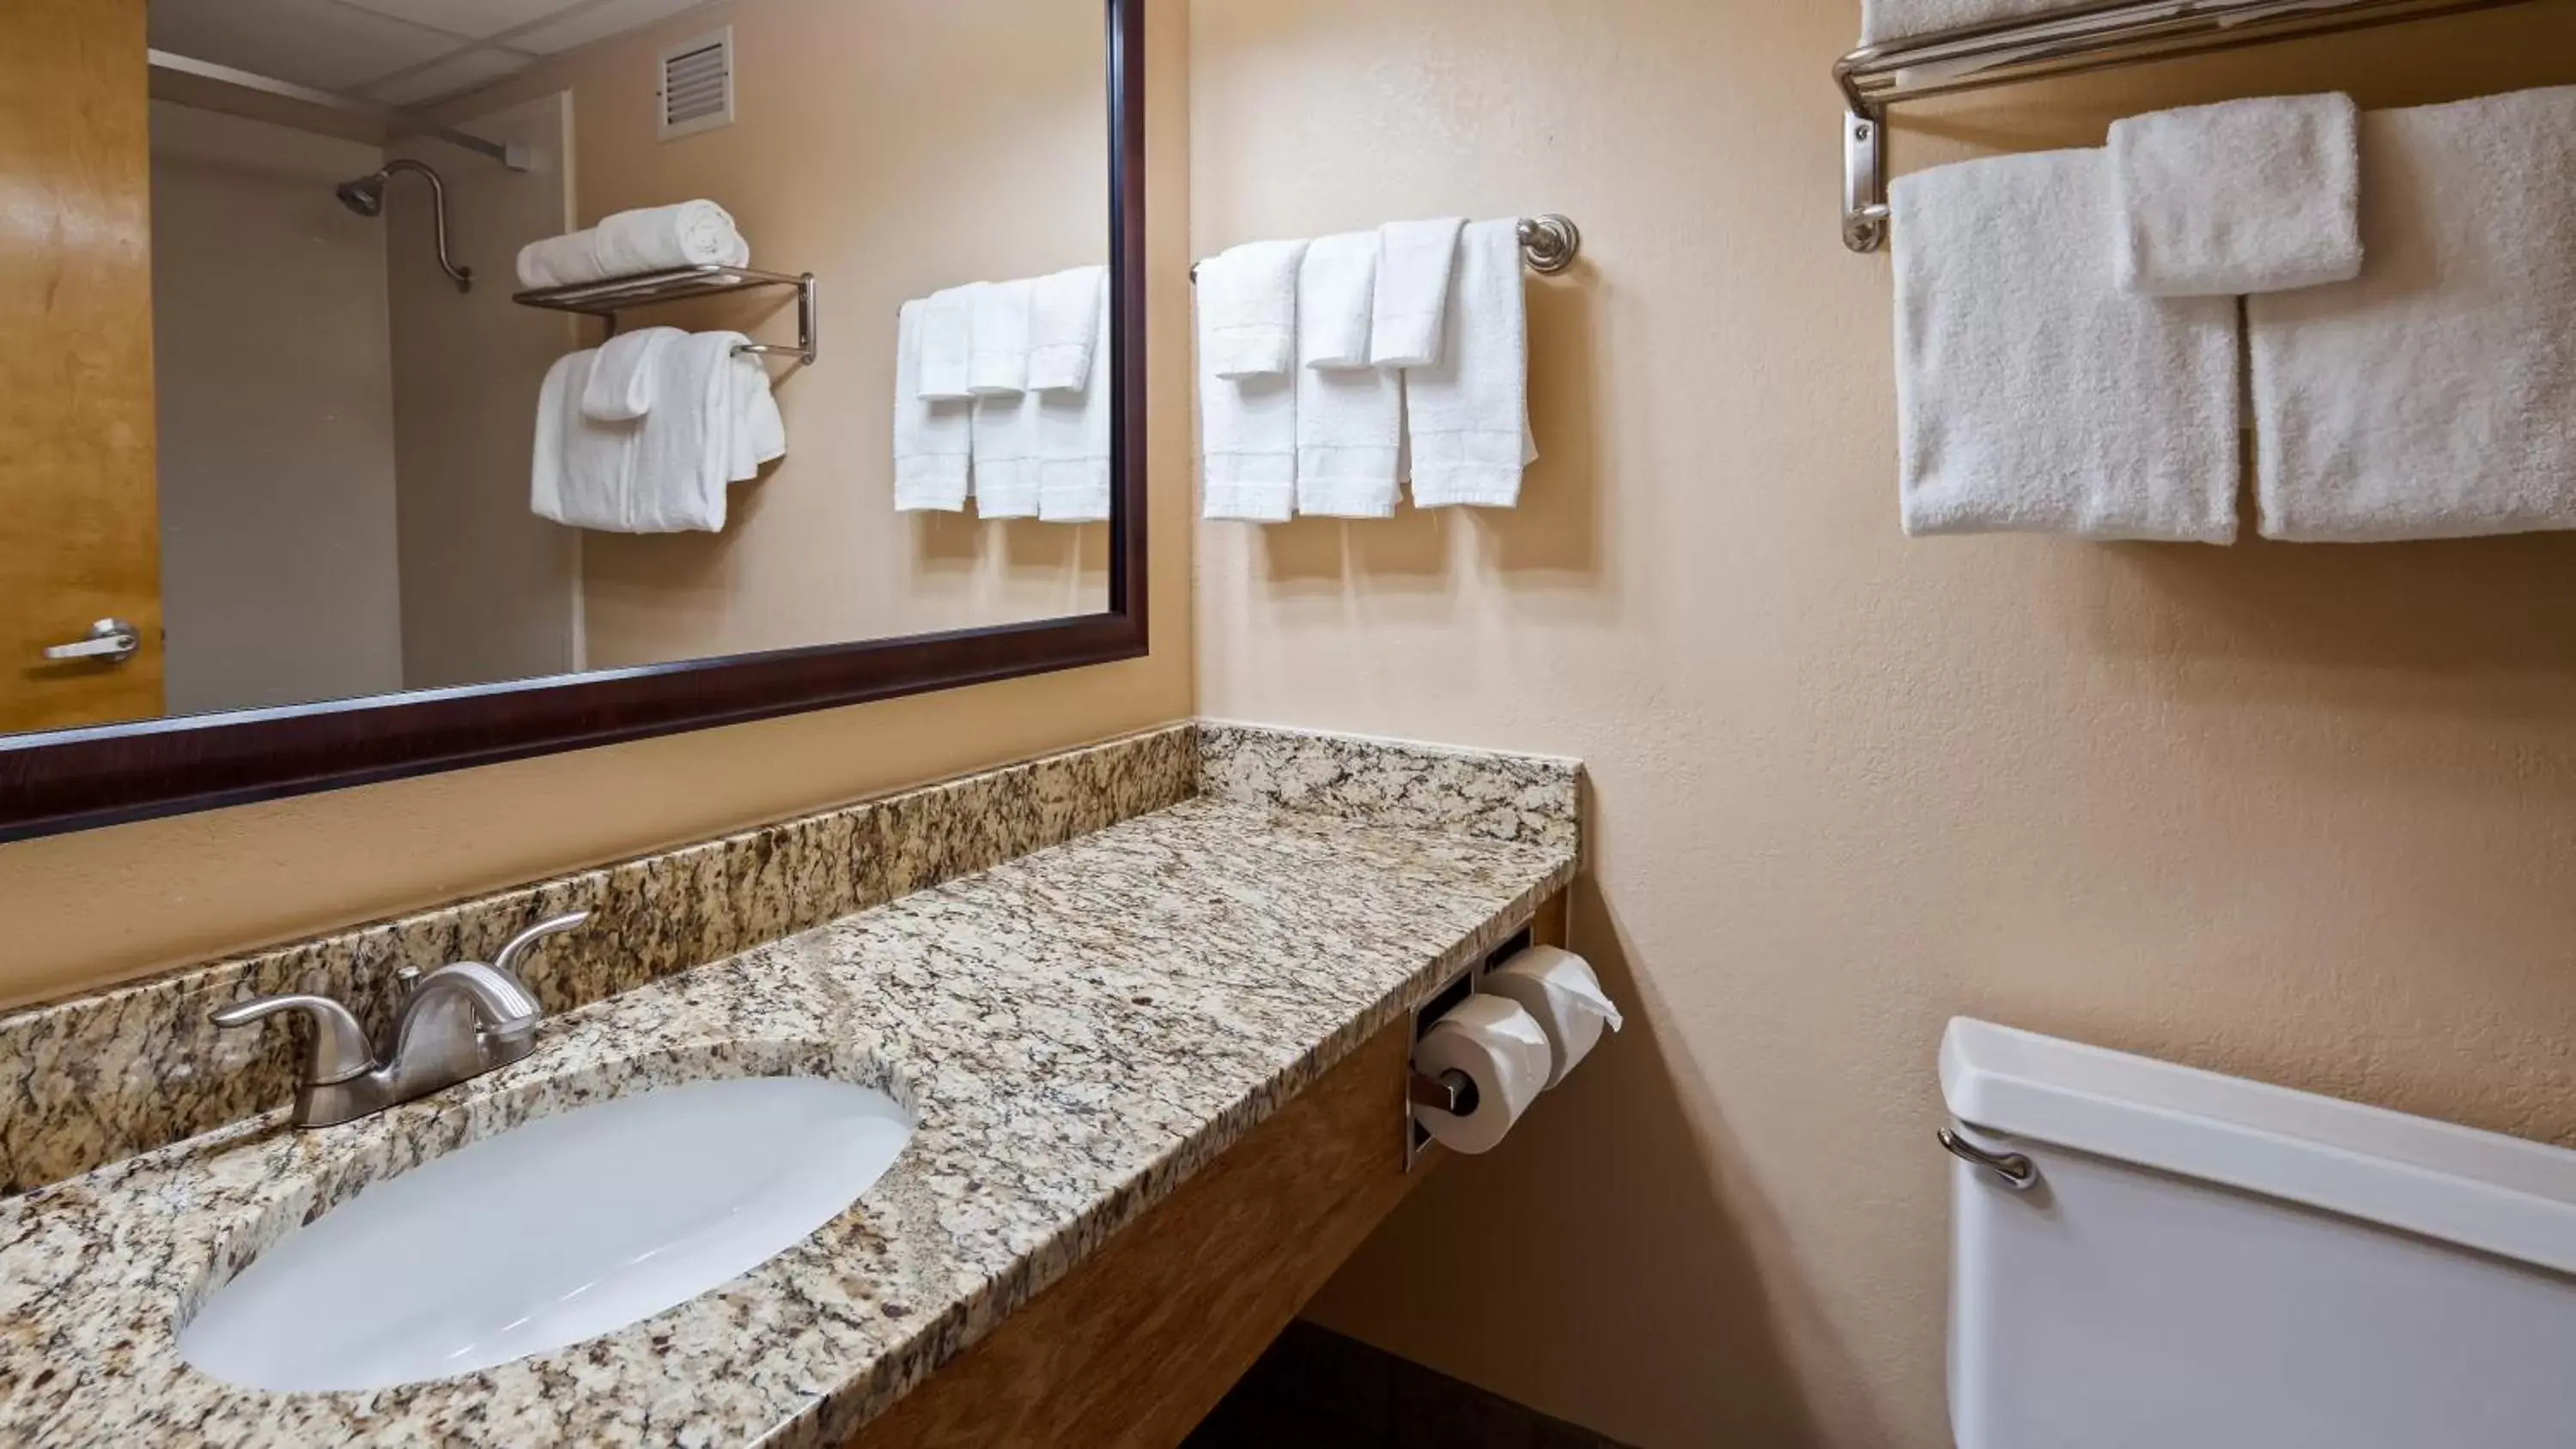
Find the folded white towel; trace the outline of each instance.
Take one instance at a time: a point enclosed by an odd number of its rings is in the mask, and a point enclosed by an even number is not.
[[[788,448],[783,416],[774,394],[770,374],[757,355],[736,352],[731,356],[736,389],[733,410],[735,437],[730,482],[746,482],[756,478],[760,467],[785,455]]]
[[[1208,336],[1209,320],[1203,297],[1197,317],[1203,517],[1268,523],[1288,521],[1294,514],[1297,440],[1295,379],[1283,375],[1231,380],[1217,374]]]
[[[1299,365],[1296,371],[1297,509],[1301,514],[1367,518],[1391,517],[1400,496],[1399,466],[1403,429],[1403,380],[1401,372],[1368,366],[1371,304],[1378,251],[1378,236],[1372,232],[1321,238],[1310,247],[1300,270],[1298,303]]]
[[[899,312],[893,429],[894,505],[897,510],[961,511],[967,496],[972,449],[971,404],[964,400],[931,400],[921,397],[920,378],[923,323],[932,306],[927,299],[905,302]]]
[[[1455,506],[1511,507],[1516,504],[1525,466],[1537,458],[1527,413],[1528,358],[1524,274],[1516,218],[1474,223],[1465,227],[1457,247],[1457,274],[1446,310],[1438,362],[1409,369],[1404,373],[1413,499],[1417,507]]]
[[[2354,541],[2469,536],[2576,527],[2576,251],[2565,235],[2576,206],[2576,87],[2554,87],[2425,108],[2368,112],[2361,118],[2363,274],[2351,283],[2249,298],[2262,532],[2276,539]]]
[[[970,317],[970,355],[968,391],[977,398],[1015,396],[1028,389],[1031,314],[1035,283],[1023,281],[973,284],[968,290]]]
[[[564,286],[704,264],[748,266],[750,250],[730,214],[713,201],[700,199],[671,205],[620,212],[603,219],[596,227],[526,244],[517,255],[517,271],[521,287],[531,289]]]
[[[727,517],[727,485],[742,469],[737,430],[744,426],[745,399],[733,349],[748,339],[738,332],[686,333],[655,353],[657,404],[638,424],[637,455],[620,531],[638,533],[723,530]]]
[[[970,385],[972,350],[972,302],[976,287],[969,285],[935,291],[924,303],[920,323],[919,396],[926,400],[964,400],[973,396]]]
[[[2350,279],[2361,272],[2356,107],[2346,94],[2257,98],[2153,113],[2114,122],[2108,138],[2119,210],[2118,277],[2125,289],[2150,296],[2228,296],[2288,290]]]
[[[1105,309],[1107,267],[1088,265],[1037,279],[1032,293],[1027,387],[1033,391],[1081,392],[1091,373]]]
[[[1892,186],[1901,506],[1905,530],[1913,535],[2014,530],[2067,532],[2091,538],[2232,542],[2239,468],[2239,371],[2235,302],[2226,298],[2154,299],[2124,292],[2113,276],[2114,190],[2105,152],[2089,150],[2038,153],[1962,163],[1900,177]]]
[[[1037,426],[1043,394],[1025,392],[1007,395],[979,397],[972,402],[973,494],[978,515],[985,518],[1034,518],[1040,515],[1039,491],[1043,473],[1039,462]]]
[[[1108,307],[1094,307],[1093,361],[1084,387],[1078,393],[1056,390],[1033,394],[1038,400],[1036,463],[1039,474],[1039,517],[1049,522],[1074,523],[1108,520],[1112,512],[1112,441],[1117,399],[1117,375],[1106,361],[1110,348],[1111,317]]]
[[[642,417],[650,410],[656,373],[654,364],[660,348],[672,340],[687,335],[678,328],[650,327],[613,336],[600,347],[581,401],[583,413],[596,422],[628,421]]]
[[[537,409],[531,472],[531,512],[565,526],[611,531],[624,530],[626,504],[637,456],[641,421],[601,422],[587,417],[582,401],[599,356],[596,348],[565,354],[551,366],[543,382]]]
[[[1380,229],[1381,250],[1374,287],[1370,362],[1381,367],[1416,367],[1438,362],[1460,235],[1465,224],[1462,217],[1388,224]]]
[[[1233,379],[1286,375],[1295,364],[1297,276],[1308,243],[1299,240],[1255,242],[1234,247],[1200,265],[1196,290],[1202,348],[1216,376]]]
[[[1297,307],[1298,364],[1305,368],[1359,368],[1371,366],[1372,318],[1381,243],[1376,231],[1323,237],[1310,245],[1299,271]]]

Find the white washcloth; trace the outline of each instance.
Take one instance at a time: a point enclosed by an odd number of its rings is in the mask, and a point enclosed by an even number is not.
[[[539,516],[567,526],[622,532],[641,425],[638,421],[603,423],[587,417],[581,404],[599,355],[595,348],[563,355],[550,368],[542,384],[537,410],[531,471],[531,510]]]
[[[729,212],[713,201],[700,199],[671,205],[614,213],[592,228],[526,244],[517,255],[517,272],[521,287],[531,289],[570,285],[705,264],[746,266],[751,252]]]
[[[1034,394],[1038,408],[1036,453],[1039,478],[1039,518],[1050,522],[1069,523],[1104,521],[1111,517],[1112,481],[1112,442],[1119,380],[1109,364],[1111,317],[1107,306],[1094,307],[1093,356],[1085,386],[1078,392],[1053,390]]]
[[[1368,366],[1371,307],[1378,250],[1374,232],[1327,237],[1310,246],[1300,270],[1298,303],[1299,365],[1296,371],[1297,509],[1302,514],[1367,518],[1391,517],[1399,498],[1399,461],[1403,430],[1403,380],[1400,372]]]
[[[963,400],[974,396],[969,386],[972,351],[972,301],[974,286],[948,288],[932,294],[923,305],[920,323],[920,351],[918,396],[926,400]]]
[[[1025,392],[1011,395],[980,397],[972,401],[973,492],[978,514],[985,518],[1034,518],[1040,515],[1039,494],[1042,471],[1038,457],[1037,427],[1043,394]]]
[[[2576,252],[2566,233],[2576,209],[2576,87],[2554,87],[2431,107],[2365,113],[2361,125],[2365,273],[2354,282],[2249,299],[2262,532],[2281,540],[2350,541],[2451,537],[2576,528]]]
[[[2127,294],[2115,282],[2113,185],[2104,151],[2040,152],[1957,164],[1900,177],[1891,187],[1902,517],[1907,534],[2053,530],[2091,538],[2232,542],[2240,467],[2236,303],[2228,298],[2156,299]]]
[[[1284,376],[1294,367],[1297,336],[1296,303],[1299,268],[1308,244],[1302,240],[1257,242],[1236,246],[1200,265],[1196,291],[1202,349],[1216,376],[1232,379]]]
[[[931,306],[927,299],[904,303],[899,312],[893,428],[894,505],[897,510],[961,511],[967,496],[972,445],[971,404],[963,400],[931,400],[921,397],[920,380],[923,321]]]
[[[977,283],[968,289],[970,348],[968,391],[977,398],[1015,396],[1028,389],[1031,307],[1036,284],[1025,280],[1001,283]]]
[[[1208,336],[1209,318],[1202,294],[1197,323],[1199,331],[1198,368],[1204,518],[1269,523],[1288,521],[1294,515],[1297,438],[1295,379],[1283,376],[1230,380],[1217,375]]]
[[[1457,247],[1457,274],[1447,306],[1438,362],[1406,370],[1405,379],[1413,502],[1419,507],[1455,506],[1510,507],[1516,505],[1524,468],[1538,457],[1527,419],[1528,357],[1524,279],[1517,218],[1473,223],[1464,228]]]
[[[1091,373],[1105,314],[1106,267],[1089,265],[1037,279],[1032,293],[1027,388],[1032,391],[1082,392]]]
[[[612,337],[601,346],[580,402],[586,417],[602,422],[629,421],[645,416],[651,406],[656,375],[655,363],[659,350],[672,340],[687,335],[678,328],[650,327]]]
[[[1370,361],[1380,367],[1416,367],[1438,362],[1460,236],[1465,223],[1462,217],[1389,224],[1380,229],[1381,252],[1375,280]]]
[[[2124,289],[2166,297],[2256,295],[2352,279],[2362,270],[2356,106],[2346,94],[2266,97],[2152,113],[2115,122],[2108,135],[2119,210],[2118,277]]]
[[[1375,231],[1328,236],[1311,243],[1299,270],[1297,308],[1299,366],[1306,368],[1359,368],[1371,366],[1372,319],[1381,240]]]

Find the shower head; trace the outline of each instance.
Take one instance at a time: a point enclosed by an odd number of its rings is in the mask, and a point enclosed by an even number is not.
[[[387,173],[380,171],[369,176],[341,183],[335,190],[335,194],[344,206],[362,217],[376,217],[381,215],[384,207]]]

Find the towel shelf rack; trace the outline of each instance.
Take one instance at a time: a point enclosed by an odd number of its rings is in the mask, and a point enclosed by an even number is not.
[[[1845,180],[1842,228],[1846,247],[1865,254],[1882,248],[1888,233],[1885,133],[1888,108],[1899,103],[2209,52],[2522,4],[2531,0],[2096,0],[2043,14],[1943,30],[1857,49],[1836,62],[1832,72],[1847,104],[1841,130]]]
[[[819,341],[819,314],[816,279],[812,273],[793,275],[713,263],[593,282],[515,292],[513,300],[521,305],[603,317],[612,336],[617,329],[621,309],[773,287],[797,288],[799,340],[795,345],[752,343],[736,346],[736,354],[793,356],[808,366],[817,361]]]
[[[1533,271],[1545,275],[1559,274],[1570,268],[1581,253],[1582,237],[1580,229],[1572,219],[1559,213],[1520,219],[1516,228],[1525,264]],[[1197,278],[1200,264],[1194,262],[1189,272],[1194,283]]]

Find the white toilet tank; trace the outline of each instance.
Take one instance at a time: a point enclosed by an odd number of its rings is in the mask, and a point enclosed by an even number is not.
[[[1946,1102],[1968,1150],[2027,1157],[2033,1182],[2017,1191],[2008,1172],[1962,1159],[1955,1164],[1949,1366],[1951,1423],[1959,1449],[2563,1449],[2576,1445],[2576,1153],[1961,1019],[1945,1033],[1939,1066]]]

